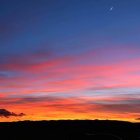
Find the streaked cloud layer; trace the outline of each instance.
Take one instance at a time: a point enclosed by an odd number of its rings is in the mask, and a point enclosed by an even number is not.
[[[33,120],[52,119],[117,119],[133,121],[140,116],[140,93],[140,70],[139,25],[140,21],[138,18],[139,13],[136,11],[139,2],[137,0],[130,2],[124,1],[119,3],[112,0],[106,2],[102,0],[98,1],[61,0],[61,2],[54,1],[23,1],[20,3],[15,0],[12,3],[3,1],[1,6],[0,41],[0,108],[11,111],[15,114],[25,113],[26,115],[19,118],[24,120],[29,119]],[[10,121],[18,119],[18,115],[12,116],[11,114],[11,119],[1,118],[1,121]],[[107,10],[113,3],[117,8],[111,12]]]

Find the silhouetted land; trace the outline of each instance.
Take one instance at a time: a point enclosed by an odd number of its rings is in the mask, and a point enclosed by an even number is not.
[[[71,121],[73,120],[69,120],[65,121],[29,121],[15,122],[7,123],[9,122],[0,123],[0,135],[1,137],[5,136],[4,137],[3,139],[14,140],[23,139],[28,140],[28,139],[49,140],[81,140],[79,139],[88,140],[140,140],[140,123],[134,123],[119,121],[102,121],[96,120],[92,121],[88,120],[77,120]]]

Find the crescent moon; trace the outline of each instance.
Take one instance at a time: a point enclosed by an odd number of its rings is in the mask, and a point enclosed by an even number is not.
[[[115,10],[114,9],[113,5],[112,7],[110,7],[109,11]]]

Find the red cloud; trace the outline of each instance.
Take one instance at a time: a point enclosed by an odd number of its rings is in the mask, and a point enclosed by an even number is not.
[[[102,112],[116,112],[121,113],[125,110],[130,113],[138,113],[139,108],[137,103],[135,104],[131,101],[127,99],[127,100],[127,104],[123,104],[126,100],[121,98],[111,98],[114,93],[110,93],[110,98],[107,99],[103,98],[106,93],[102,93],[102,98],[98,99],[94,94],[97,90],[110,90],[120,88],[118,89],[130,87],[131,88],[140,87],[140,77],[139,72],[140,68],[139,64],[140,62],[140,58],[130,59],[131,60],[125,59],[122,61],[115,61],[115,63],[111,63],[106,60],[103,64],[92,62],[96,57],[96,62],[99,54],[103,54],[103,50],[99,53],[99,50],[94,52],[82,54],[81,55],[72,57],[68,56],[50,59],[51,58],[47,59],[47,54],[42,54],[29,56],[21,58],[16,58],[5,64],[0,64],[1,71],[14,71],[20,74],[16,76],[8,78],[2,77],[0,79],[0,85],[1,83],[0,91],[1,103],[3,107],[13,108],[15,105],[26,110],[28,105],[32,105],[33,108],[38,108],[42,110],[46,107],[51,113],[56,111],[61,110],[69,112],[82,112],[89,113],[96,112],[99,110]],[[35,96],[41,93],[45,93],[47,97],[59,93],[71,94],[71,98],[42,98]],[[94,93],[90,97],[91,99],[84,97],[89,90]],[[23,98],[26,94],[33,95],[35,98]],[[19,98],[8,98],[13,95],[18,95]],[[91,61],[90,63],[84,63],[85,60]],[[78,98],[72,98],[76,93]],[[115,102],[119,101],[120,105]],[[40,59],[37,63],[37,59]],[[81,90],[84,93],[80,93]],[[135,51],[132,53],[136,53]],[[131,53],[130,51],[127,52]],[[114,104],[111,103],[114,102]]]

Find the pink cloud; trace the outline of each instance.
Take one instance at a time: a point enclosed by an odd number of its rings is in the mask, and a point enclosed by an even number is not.
[[[71,94],[75,94],[75,90],[98,89],[106,89],[134,87],[139,87],[140,85],[139,80],[140,82],[140,76],[138,73],[140,70],[140,65],[139,67],[140,60],[139,58],[129,59],[115,62],[114,64],[107,61],[104,65],[92,63],[92,61],[88,64],[82,63],[84,59],[89,60],[93,59],[99,55],[106,53],[104,54],[109,54],[109,52],[113,52],[113,55],[117,51],[116,47],[115,50],[108,50],[104,49],[98,50],[88,53],[81,54],[77,56],[66,56],[48,60],[47,57],[48,54],[41,54],[41,53],[23,58],[18,58],[12,59],[9,64],[1,64],[1,70],[14,71],[21,73],[21,75],[16,77],[10,78],[4,78],[0,79],[1,86],[0,88],[1,90],[6,89],[12,90],[6,94],[8,95],[13,94],[29,94],[33,93],[38,94],[40,93],[53,94],[53,92],[60,92],[62,93],[67,92],[71,92]],[[133,50],[124,48],[123,53],[127,52],[135,54],[139,50],[135,49]],[[45,59],[39,63],[32,63],[28,63],[28,58],[30,62],[31,62],[41,57]],[[0,94],[2,95],[5,93],[1,92]],[[15,89],[15,92],[11,91]]]

